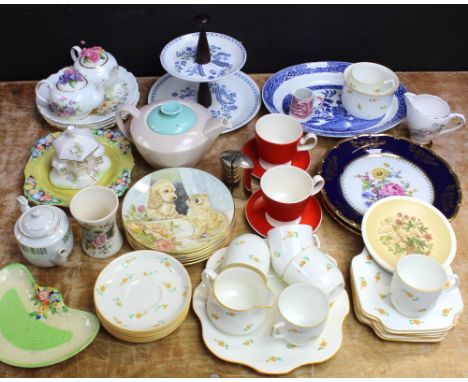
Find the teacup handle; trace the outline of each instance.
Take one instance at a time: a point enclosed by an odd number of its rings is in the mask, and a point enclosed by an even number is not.
[[[337,267],[338,267],[338,263],[337,263],[336,259],[331,256],[327,254],[326,253],[326,257]]]
[[[312,178],[314,186],[313,187],[310,195],[312,196],[318,193],[324,187],[325,183],[325,182],[322,176],[318,175],[316,175],[312,177]]]
[[[217,277],[217,273],[214,271],[210,269],[204,269],[201,275],[202,281],[203,286],[208,290],[211,290],[213,286],[213,282],[216,278]]]
[[[276,339],[284,339],[284,335],[281,333],[280,329],[285,326],[285,324],[284,322],[280,322],[273,325],[272,328],[271,336]]]
[[[383,83],[382,89],[379,91],[382,93],[386,92],[387,90],[392,88],[395,84],[395,80],[393,79],[387,79],[389,80],[385,80]],[[390,86],[385,86],[388,84],[390,84]]]
[[[440,134],[443,134],[454,131],[464,126],[465,126],[466,122],[465,117],[463,114],[459,113],[450,113],[449,118],[450,118],[449,122],[453,119],[459,119],[458,123],[454,126],[449,128],[447,127],[440,131]]]
[[[448,292],[459,286],[459,279],[457,275],[453,274],[448,277],[448,281],[451,285],[445,289],[444,288],[444,293]]]
[[[299,151],[304,151],[312,149],[317,145],[317,136],[313,133],[308,133],[300,139],[297,149]],[[311,141],[311,144],[306,142]]]
[[[39,93],[39,89],[43,86],[46,85],[50,90],[52,87],[52,86],[48,80],[41,80],[36,84],[35,91],[36,96],[42,103],[47,104],[49,103],[48,99],[43,98]]]
[[[71,57],[74,62],[78,60],[80,56],[82,49],[78,46],[73,46],[70,51],[70,53]]]
[[[314,243],[314,245],[316,248],[320,248],[320,241],[317,235],[316,234],[312,234],[312,238]]]

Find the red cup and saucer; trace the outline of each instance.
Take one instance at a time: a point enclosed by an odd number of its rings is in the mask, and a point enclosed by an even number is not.
[[[267,170],[276,166],[285,165],[297,167],[307,171],[311,163],[311,158],[309,150],[315,147],[317,143],[317,137],[314,133],[303,134],[303,130],[301,124],[295,119],[287,115],[279,114],[268,114],[260,118],[257,122],[255,128],[256,137],[245,144],[242,151],[252,159],[254,166],[251,174],[259,180]]]
[[[323,188],[324,183],[323,179],[318,175],[311,177],[305,170],[290,166],[277,166],[267,171],[260,181],[261,189],[254,193],[247,202],[245,209],[246,218],[251,227],[260,235],[266,237],[269,230],[280,225],[299,224],[306,224],[311,226],[314,231],[319,227],[322,217],[322,211],[318,200],[313,196]]]

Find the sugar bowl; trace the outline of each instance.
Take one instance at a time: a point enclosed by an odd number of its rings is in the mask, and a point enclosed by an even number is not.
[[[14,228],[15,237],[24,256],[30,263],[40,267],[52,267],[56,265],[63,265],[66,261],[72,250],[73,246],[73,238],[67,216],[62,210],[54,206],[40,205],[30,208],[26,199],[23,195],[17,198],[20,208],[23,213],[17,221]]]

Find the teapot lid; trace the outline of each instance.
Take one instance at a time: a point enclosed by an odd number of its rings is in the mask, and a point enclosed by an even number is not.
[[[175,135],[185,133],[194,127],[197,119],[196,113],[191,108],[176,101],[170,100],[156,107],[148,113],[147,120],[146,122],[150,129],[156,133],[163,135]]]
[[[56,228],[60,221],[60,217],[55,210],[55,207],[47,206],[36,206],[25,212],[20,219],[19,226],[20,231],[25,235],[31,238],[40,238],[51,234]]]

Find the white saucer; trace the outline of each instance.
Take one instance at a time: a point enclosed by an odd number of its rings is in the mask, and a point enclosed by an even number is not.
[[[117,83],[111,94],[105,95],[109,98],[105,106],[98,108],[86,117],[78,120],[69,120],[61,117],[54,113],[48,104],[44,104],[36,98],[36,105],[40,113],[49,124],[61,129],[65,129],[71,124],[75,125],[78,127],[84,127],[94,129],[106,128],[115,125],[115,111],[120,104],[128,103],[136,106],[139,100],[140,95],[136,78],[123,67],[119,67]],[[38,90],[44,93],[42,97],[47,98],[47,88],[43,87]]]
[[[211,62],[202,65],[195,62],[195,58],[199,36],[199,33],[194,33],[181,36],[169,42],[163,49],[160,55],[161,64],[167,72],[183,80],[197,82],[206,82],[217,81],[230,75],[240,70],[245,63],[247,55],[246,50],[240,42],[233,38],[223,34],[211,32],[206,33],[211,55]]]
[[[252,120],[258,112],[261,104],[260,97],[260,91],[254,80],[245,73],[238,71],[232,75],[216,82],[210,82],[209,86],[212,93],[212,105],[208,108],[213,117],[225,116],[231,122],[233,127],[230,129],[226,129],[223,133],[233,131],[242,127]],[[153,84],[149,92],[148,99],[148,103],[167,98],[174,97],[196,101],[198,92],[198,83],[187,81],[175,77],[170,74],[166,74]]]
[[[193,298],[193,307],[202,324],[203,340],[208,349],[219,358],[226,361],[245,365],[261,373],[270,374],[285,374],[301,366],[323,362],[334,356],[341,346],[343,335],[342,327],[345,318],[349,312],[349,300],[346,290],[342,292],[332,304],[328,320],[323,333],[308,347],[297,347],[279,339],[272,339],[271,334],[271,328],[277,316],[277,308],[272,309],[266,321],[260,330],[250,335],[244,336],[234,336],[226,334],[214,327],[208,317],[206,309],[207,291],[201,283],[195,290]],[[270,271],[268,278],[268,284],[277,297],[286,285],[276,274]],[[221,264],[227,248],[223,248],[213,254],[207,263],[207,268],[216,270]]]

